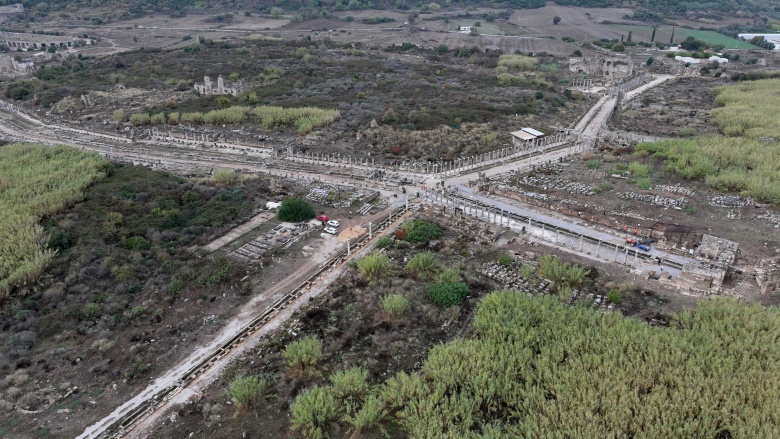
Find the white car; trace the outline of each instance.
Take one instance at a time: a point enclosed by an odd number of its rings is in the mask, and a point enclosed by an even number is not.
[[[325,232],[332,235],[336,235],[338,232],[335,228],[331,227],[326,227],[324,228],[324,232]]]
[[[339,227],[340,223],[338,221],[334,220],[329,220],[328,222],[327,220],[327,225],[332,227],[335,228]]]

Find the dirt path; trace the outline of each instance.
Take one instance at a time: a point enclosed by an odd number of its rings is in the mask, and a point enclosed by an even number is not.
[[[656,75],[655,78],[651,81],[626,93],[624,101],[627,101],[633,98],[647,90],[663,83],[664,82],[676,77],[672,75]]]

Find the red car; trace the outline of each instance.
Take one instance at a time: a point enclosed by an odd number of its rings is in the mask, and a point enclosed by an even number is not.
[[[320,215],[316,216],[316,218],[319,222],[320,221],[324,222],[328,221],[328,217],[325,215]]]

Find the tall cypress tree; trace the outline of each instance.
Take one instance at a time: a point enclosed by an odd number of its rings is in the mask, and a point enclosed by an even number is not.
[[[672,33],[670,39],[670,45],[674,44],[673,42],[674,38],[675,28],[673,28]]]
[[[657,26],[653,26],[653,28],[651,38],[651,43],[653,43],[656,34]]]

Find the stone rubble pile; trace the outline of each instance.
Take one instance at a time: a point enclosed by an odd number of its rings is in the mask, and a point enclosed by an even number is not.
[[[360,189],[356,190],[351,187],[323,184],[314,187],[310,189],[305,198],[310,201],[336,208],[344,208],[352,206],[354,204],[364,204],[378,196],[378,192],[370,189]]]
[[[719,195],[711,198],[709,204],[713,206],[720,207],[746,207],[753,206],[756,202],[752,199],[734,195]]]
[[[686,187],[666,185],[655,185],[654,189],[663,191],[665,192],[688,196],[691,196],[696,192],[691,189]]]
[[[547,191],[553,191],[560,190],[574,194],[589,195],[594,195],[595,191],[592,186],[578,182],[569,181],[553,176],[541,174],[535,174],[522,177],[522,183],[526,185],[537,187]]]
[[[591,307],[594,309],[604,311],[611,311],[615,309],[615,304],[609,303],[606,296],[598,294],[590,293],[586,296],[582,295],[580,291],[574,290],[571,298],[568,302],[568,304],[572,305],[578,300],[583,300],[592,304]]]
[[[608,212],[611,215],[619,216],[641,220],[653,220],[638,213],[633,212],[629,211],[613,210]]]
[[[754,217],[756,219],[760,221],[766,221],[772,223],[773,223],[775,228],[780,228],[780,215],[772,213],[767,213],[759,215],[758,215]]]
[[[501,283],[505,288],[517,290],[532,295],[540,295],[549,294],[550,282],[546,280],[538,281],[529,280],[521,276],[519,268],[512,265],[508,266],[504,266],[496,262],[490,262],[483,264],[480,268],[480,272],[488,277]]]
[[[292,244],[306,236],[311,230],[311,226],[306,223],[301,223],[294,226],[286,225],[277,225],[273,230],[258,237],[239,248],[234,251],[231,256],[243,262],[254,262],[259,260],[273,249]]]
[[[687,201],[683,196],[677,199],[665,197],[657,195],[644,194],[640,194],[632,192],[621,192],[616,194],[620,198],[634,200],[654,205],[665,207],[671,207],[677,209],[681,209],[687,205]]]

